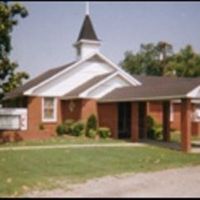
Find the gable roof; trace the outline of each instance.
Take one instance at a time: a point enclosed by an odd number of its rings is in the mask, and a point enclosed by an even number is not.
[[[65,100],[67,99],[74,98],[78,98],[80,93],[84,92],[86,90],[92,86],[103,80],[105,78],[111,75],[113,73],[105,73],[107,74],[100,75],[93,78],[86,82],[80,86],[76,88],[68,93],[62,96],[61,99]]]
[[[99,41],[99,39],[97,37],[95,32],[90,18],[89,15],[86,15],[82,26],[77,40],[78,41],[82,39],[90,40],[94,40]]]
[[[144,82],[145,83],[140,86],[133,87],[133,86],[121,88],[116,89],[111,92],[103,97],[98,101],[102,102],[106,102],[123,101],[133,101],[152,100],[159,100],[172,99],[183,98],[187,98],[187,94],[193,90],[197,87],[200,86],[200,78],[181,78],[159,77],[154,77],[156,78],[150,77],[146,76],[148,77],[143,77],[143,82]],[[150,82],[145,82],[148,78]],[[139,80],[142,82],[142,78]],[[168,79],[168,82],[166,82],[166,79]]]
[[[23,91],[24,92],[29,89],[40,83],[56,74],[67,68],[76,63],[77,62],[73,62],[69,63],[65,65],[55,68],[48,70],[40,75],[32,79],[23,85],[10,92],[5,94],[4,100],[5,100],[17,97],[23,95]]]
[[[62,66],[55,68],[49,70],[40,75],[33,79],[29,81],[23,85],[10,92],[5,95],[4,100],[5,100],[17,97],[23,95],[31,95],[33,90],[43,85],[48,83],[48,82],[57,78],[63,73],[64,73],[73,69],[83,63],[93,58],[97,59],[97,58],[106,63],[110,66],[116,71],[117,70],[130,84],[135,85],[139,85],[141,84],[137,79],[133,77],[111,61],[99,52],[97,52],[95,53],[90,55],[82,60],[78,60]]]
[[[73,69],[87,61],[93,58],[98,58],[102,60],[102,61],[106,63],[110,66],[116,71],[117,70],[130,84],[135,85],[139,85],[140,83],[140,82],[136,80],[136,79],[126,72],[124,71],[119,67],[113,63],[108,59],[100,53],[98,52],[96,52],[83,59],[73,63],[68,67],[59,72],[44,80],[40,83],[25,91],[24,95],[31,95],[33,90],[37,89],[37,88],[42,86],[42,85],[46,84],[52,80],[56,79],[57,78],[62,74]]]

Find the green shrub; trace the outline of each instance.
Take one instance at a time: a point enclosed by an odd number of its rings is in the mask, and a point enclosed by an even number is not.
[[[64,124],[61,124],[57,126],[56,131],[58,135],[62,135],[66,133],[65,131],[65,127]]]
[[[95,115],[93,113],[92,116],[91,114],[87,120],[86,127],[86,136],[93,138],[96,136],[97,132],[97,119]],[[92,136],[95,135],[94,137]]]
[[[65,120],[64,125],[65,129],[65,133],[68,134],[72,134],[72,127],[74,123],[75,123],[73,119],[67,119],[69,120]]]
[[[75,136],[79,136],[83,134],[84,134],[84,130],[85,126],[83,122],[77,122],[71,125],[71,134]]]
[[[147,130],[148,130],[152,129],[155,124],[155,123],[154,119],[150,116],[147,116]]]
[[[163,128],[162,130],[162,125],[159,124],[155,122],[155,121],[151,116],[147,116],[147,137],[151,139],[161,139]]]
[[[111,134],[111,133],[109,128],[105,127],[101,127],[98,129],[98,133],[101,138],[107,138],[112,135]]]
[[[95,138],[97,134],[97,130],[91,129],[89,129],[88,133],[87,131],[87,136],[91,138]]]
[[[94,129],[92,130],[97,130],[97,120],[95,115],[93,114],[91,115],[90,115],[87,121],[86,128],[87,130]]]

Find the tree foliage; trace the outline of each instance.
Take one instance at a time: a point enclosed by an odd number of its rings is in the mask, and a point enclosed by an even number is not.
[[[29,77],[27,73],[25,72],[18,72],[16,71],[18,66],[18,64],[10,60],[9,56],[12,49],[11,40],[11,34],[13,30],[13,27],[17,25],[18,21],[17,16],[19,16],[23,18],[27,16],[28,14],[26,8],[22,5],[18,3],[10,4],[5,3],[7,2],[0,1],[0,103],[5,93],[10,91],[22,84],[23,80],[28,78]]]
[[[166,42],[161,41],[156,44],[151,43],[145,44],[141,44],[139,52],[134,54],[130,51],[125,52],[125,58],[120,64],[124,69],[132,74],[143,74],[147,75],[168,76],[191,77],[200,76],[200,54],[195,53],[191,45],[186,46],[178,52],[174,53],[172,45]]]

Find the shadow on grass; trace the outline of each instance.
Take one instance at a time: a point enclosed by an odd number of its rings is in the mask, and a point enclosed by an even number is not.
[[[180,143],[174,141],[166,142],[165,142],[161,140],[144,139],[140,139],[140,142],[145,144],[149,144],[153,146],[161,147],[170,149],[178,151],[182,150],[181,149]]]

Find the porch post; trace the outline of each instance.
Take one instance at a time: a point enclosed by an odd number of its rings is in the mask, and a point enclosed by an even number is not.
[[[132,102],[131,107],[131,140],[132,142],[136,142],[138,141],[139,131],[139,107],[137,102]]]
[[[181,147],[182,151],[187,152],[189,152],[191,148],[191,104],[190,99],[181,99]]]
[[[142,139],[146,139],[147,137],[147,102],[139,102],[139,137]]]
[[[163,121],[162,119],[163,123],[163,140],[167,142],[171,141],[170,140],[170,101],[165,101],[162,103],[163,109]]]

